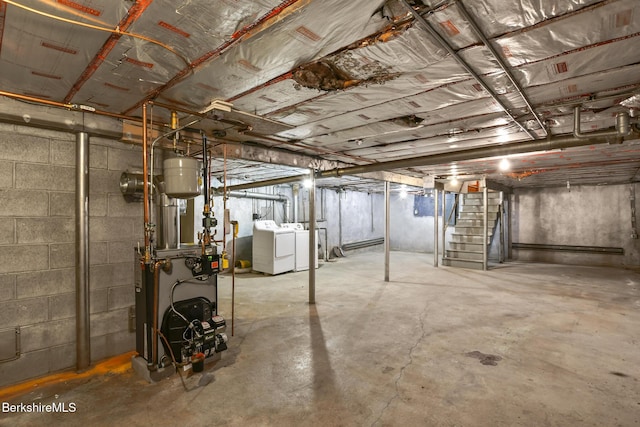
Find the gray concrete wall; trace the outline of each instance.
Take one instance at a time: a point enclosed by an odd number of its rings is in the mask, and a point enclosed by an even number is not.
[[[434,216],[419,217],[414,215],[414,198],[411,194],[405,198],[401,198],[398,194],[391,194],[391,246],[392,250],[415,252],[433,253],[434,249]],[[442,251],[442,230],[443,220],[440,215],[438,218],[439,230],[438,234],[439,250]],[[447,232],[447,237],[454,231],[454,227],[448,227]]]
[[[5,124],[0,124],[0,351],[0,358],[11,356],[14,348],[13,330],[16,326],[21,328],[22,355],[18,360],[0,364],[0,386],[75,366],[75,135]],[[93,361],[134,349],[134,334],[128,331],[128,310],[134,303],[134,272],[133,249],[143,234],[142,203],[126,203],[119,191],[119,177],[123,170],[140,170],[142,161],[140,148],[91,137],[90,152],[90,265],[91,356]]]
[[[516,260],[575,264],[600,265],[640,265],[640,239],[632,239],[630,188],[634,185],[636,194],[636,216],[638,211],[637,197],[640,193],[640,184],[628,184],[626,185],[584,186],[572,185],[570,189],[563,187],[547,189],[519,189],[512,197],[514,207],[512,224],[513,242],[543,244],[613,247],[622,247],[625,255],[607,255],[534,250],[514,250],[513,255]]]

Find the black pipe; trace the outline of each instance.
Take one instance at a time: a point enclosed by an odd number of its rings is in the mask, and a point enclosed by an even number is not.
[[[588,246],[566,245],[541,244],[521,243],[517,243],[513,242],[512,247],[516,249],[545,250],[554,251],[570,252],[591,253],[622,255],[624,254],[624,249],[619,247],[610,247]]]
[[[203,159],[204,169],[203,167],[204,201],[205,209],[208,209],[209,205],[209,190],[210,192],[209,184],[209,180],[208,173],[209,175],[208,166],[208,155],[207,138],[204,132],[201,132],[202,140],[203,155]]]

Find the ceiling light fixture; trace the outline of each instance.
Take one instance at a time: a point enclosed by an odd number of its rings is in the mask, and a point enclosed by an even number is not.
[[[507,158],[503,158],[499,163],[498,167],[500,171],[507,171],[509,170],[511,165],[510,164],[509,160]]]

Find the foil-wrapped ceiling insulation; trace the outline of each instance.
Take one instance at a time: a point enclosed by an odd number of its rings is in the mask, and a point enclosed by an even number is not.
[[[3,90],[26,94],[52,100],[62,100],[82,72],[91,60],[94,52],[98,51],[110,35],[70,24],[58,22],[55,23],[50,19],[13,6],[6,6],[1,36],[0,65],[0,85]],[[103,0],[92,3],[91,14],[72,13],[75,11],[56,7],[53,2],[24,2],[41,10],[64,18],[101,26],[113,28],[127,12],[129,6],[127,1],[112,1]]]
[[[604,71],[614,67],[625,67],[638,61],[638,51],[630,48],[631,44],[637,43],[636,28],[640,21],[620,14],[620,6],[629,11],[630,16],[639,14],[634,10],[639,6],[628,0],[620,0],[582,9],[588,4],[574,1],[573,7],[565,9],[575,11],[569,18],[559,18],[543,23],[531,30],[508,35],[495,41],[506,53],[513,44],[515,52],[527,51],[528,33],[533,31],[551,33],[556,32],[544,58],[542,52],[529,63],[520,59],[514,72],[532,98],[541,104],[581,94],[580,82],[584,80],[597,90],[592,84],[593,77],[583,78],[583,74]],[[330,57],[333,61],[339,57],[359,58],[352,69],[356,70],[353,75],[366,77],[357,66],[361,63],[373,62],[377,64],[388,73],[399,76],[379,86],[382,92],[389,87],[389,93],[377,99],[371,99],[371,87],[361,95],[358,103],[351,102],[357,95],[357,87],[316,98],[307,98],[313,102],[313,108],[305,109],[305,102],[298,99],[293,107],[278,110],[269,116],[300,127],[285,132],[281,135],[291,138],[307,138],[351,127],[366,125],[367,120],[387,120],[393,117],[384,116],[384,111],[394,111],[399,115],[428,113],[444,107],[430,99],[428,105],[422,105],[415,94],[421,89],[418,82],[407,79],[402,69],[404,63],[400,62],[397,69],[391,63],[385,66],[383,59],[389,55],[377,53],[392,47],[394,40],[419,38],[424,41],[430,39],[426,33],[409,35],[417,26],[412,27],[385,42],[378,42],[342,52]],[[459,52],[485,79],[500,94],[504,95],[514,90],[507,81],[494,75],[500,72],[485,48],[474,46]],[[610,31],[602,32],[599,39],[590,35],[590,47],[583,48],[583,41],[570,37],[563,39],[566,21],[572,22],[569,28],[588,27],[596,22],[600,24],[615,22]],[[452,86],[455,90],[445,89],[447,102],[451,104],[469,102],[469,88],[478,90],[478,86],[471,82]],[[426,58],[421,63],[418,57],[409,63],[426,65],[420,74],[424,76],[424,82],[443,83],[437,78],[431,78],[430,70],[439,63],[428,60],[438,51],[424,49],[419,53]],[[394,57],[409,56],[416,51],[411,44],[399,43]],[[269,87],[249,95],[255,97],[269,97]],[[513,108],[522,108],[522,102],[516,98],[507,97]],[[411,109],[397,108],[401,103],[410,103]],[[404,100],[390,101],[391,92]],[[332,119],[337,115],[352,112],[343,119]],[[450,7],[433,12],[433,19]],[[615,78],[615,70],[607,73],[611,75],[608,82]],[[461,73],[457,79],[467,79],[466,73]],[[346,65],[350,61],[336,61]],[[630,82],[620,81],[621,86]],[[424,93],[438,94],[431,90]]]
[[[196,70],[188,82],[179,83],[164,93],[163,97],[173,99],[187,104],[206,105],[211,99],[203,102],[201,97],[191,89],[200,85],[209,85],[218,89],[217,97],[227,99],[247,91],[285,73],[305,63],[324,56],[340,48],[381,30],[387,23],[386,19],[379,13],[384,1],[352,1],[347,3],[336,0],[318,2],[311,2],[296,13],[287,15],[278,23],[237,44],[223,55],[212,59]],[[323,20],[318,20],[316,16],[322,16]]]

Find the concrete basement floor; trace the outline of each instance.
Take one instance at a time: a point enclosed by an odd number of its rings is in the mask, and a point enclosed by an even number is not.
[[[510,262],[486,272],[431,266],[432,254],[391,253],[391,282],[383,283],[383,253],[358,253],[322,266],[317,273],[317,305],[308,305],[307,271],[271,277],[255,274],[237,276],[235,334],[221,361],[186,379],[187,393],[177,375],[152,385],[138,378],[130,369],[39,387],[9,399],[11,403],[75,402],[76,413],[43,414],[39,413],[1,414],[0,424],[13,426],[54,425],[76,426],[121,425],[189,426],[202,425],[261,426],[640,426],[640,272],[623,269]],[[230,320],[231,278],[220,279],[220,312]]]

